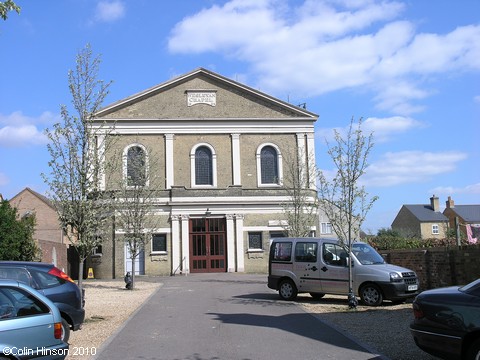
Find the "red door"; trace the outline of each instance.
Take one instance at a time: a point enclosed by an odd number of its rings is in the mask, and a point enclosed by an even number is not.
[[[190,219],[190,273],[220,272],[226,272],[227,265],[226,262],[226,242],[225,219],[221,218],[201,218],[197,219]]]

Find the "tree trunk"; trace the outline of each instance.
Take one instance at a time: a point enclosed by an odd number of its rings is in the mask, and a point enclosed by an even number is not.
[[[132,257],[131,256],[132,264],[132,281],[131,290],[135,289],[134,288],[135,280],[135,264],[136,256]]]

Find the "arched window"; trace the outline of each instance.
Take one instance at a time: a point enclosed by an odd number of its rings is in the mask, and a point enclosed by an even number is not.
[[[217,183],[216,172],[216,156],[214,148],[211,145],[203,143],[205,144],[198,144],[194,147],[192,149],[190,153],[191,161],[191,181],[192,187],[199,186],[212,186],[216,187]]]
[[[206,146],[202,146],[197,148],[195,152],[195,185],[213,185],[212,157],[212,153],[210,149]]]
[[[257,165],[258,181],[258,185],[262,186],[281,185],[283,173],[282,172],[282,158],[279,149],[276,145],[272,144],[262,144],[257,150]]]
[[[277,184],[279,179],[278,172],[278,168],[277,153],[275,149],[271,146],[265,146],[261,151],[260,157],[261,165],[261,180],[262,184]]]
[[[139,145],[132,145],[127,149],[126,154],[126,174],[125,172],[127,186],[144,186],[148,185],[147,162],[147,158],[145,149]]]

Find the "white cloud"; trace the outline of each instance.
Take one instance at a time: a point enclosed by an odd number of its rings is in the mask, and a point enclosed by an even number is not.
[[[0,173],[0,186],[4,186],[8,184],[10,182],[8,178],[4,173]]]
[[[480,194],[480,183],[475,183],[477,184],[468,185],[464,187],[454,187],[450,186],[442,187],[437,187],[433,189],[432,189],[428,191],[439,195],[467,194]]]
[[[44,127],[50,125],[59,120],[59,116],[55,115],[50,112],[44,112],[39,117],[35,118],[24,115],[22,112],[18,111],[7,115],[0,114],[0,147],[22,147],[32,145],[41,145],[47,143],[47,138],[43,133]]]
[[[393,117],[381,118],[371,117],[364,120],[361,126],[361,130],[366,137],[373,133],[373,140],[375,143],[380,142],[386,142],[396,135],[420,128],[425,127],[426,125],[410,117],[394,116]],[[329,129],[321,128],[316,131],[316,138],[323,142],[325,140],[330,142],[334,141],[334,129],[344,138],[348,132],[349,126],[342,128]]]
[[[187,54],[191,53],[216,52],[242,60],[251,65],[257,79],[255,86],[269,92],[287,92],[298,97],[308,97],[343,89],[352,88],[372,91],[377,94],[374,99],[378,108],[402,115],[407,115],[424,110],[417,102],[432,94],[431,89],[425,88],[428,79],[444,73],[475,71],[480,70],[480,25],[461,26],[445,34],[417,33],[413,23],[406,21],[397,21],[405,8],[404,4],[394,1],[373,1],[369,0],[347,1],[334,0],[328,1],[305,0],[299,7],[288,8],[287,3],[279,0],[246,1],[232,0],[221,6],[214,5],[182,20],[172,30],[168,45],[171,52]]]
[[[124,3],[121,1],[100,1],[97,5],[95,12],[95,20],[99,22],[113,22],[118,20],[124,17],[126,12]]]
[[[467,158],[467,154],[457,151],[435,152],[409,151],[395,152],[391,152],[384,154],[380,160],[372,164],[366,169],[366,173],[362,181],[369,186],[390,186],[409,183],[424,182],[429,180],[434,176],[455,171],[457,163]]]
[[[373,133],[375,142],[384,142],[388,140],[393,136],[403,133],[405,133],[411,130],[421,128],[425,126],[424,124],[410,117],[394,116],[395,117],[382,118],[378,118],[372,117],[365,120],[362,126],[362,128],[365,134]]]

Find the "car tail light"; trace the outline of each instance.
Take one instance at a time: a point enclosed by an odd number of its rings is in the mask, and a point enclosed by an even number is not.
[[[48,272],[50,274],[63,279],[71,282],[74,283],[74,280],[73,280],[65,273],[56,267],[52,267]]]
[[[425,315],[423,311],[421,309],[417,304],[413,304],[413,311],[415,319],[422,319]]]
[[[62,323],[60,322],[56,322],[58,323],[54,323],[54,337],[57,339],[61,339],[62,337],[62,331],[63,333],[62,327]]]

